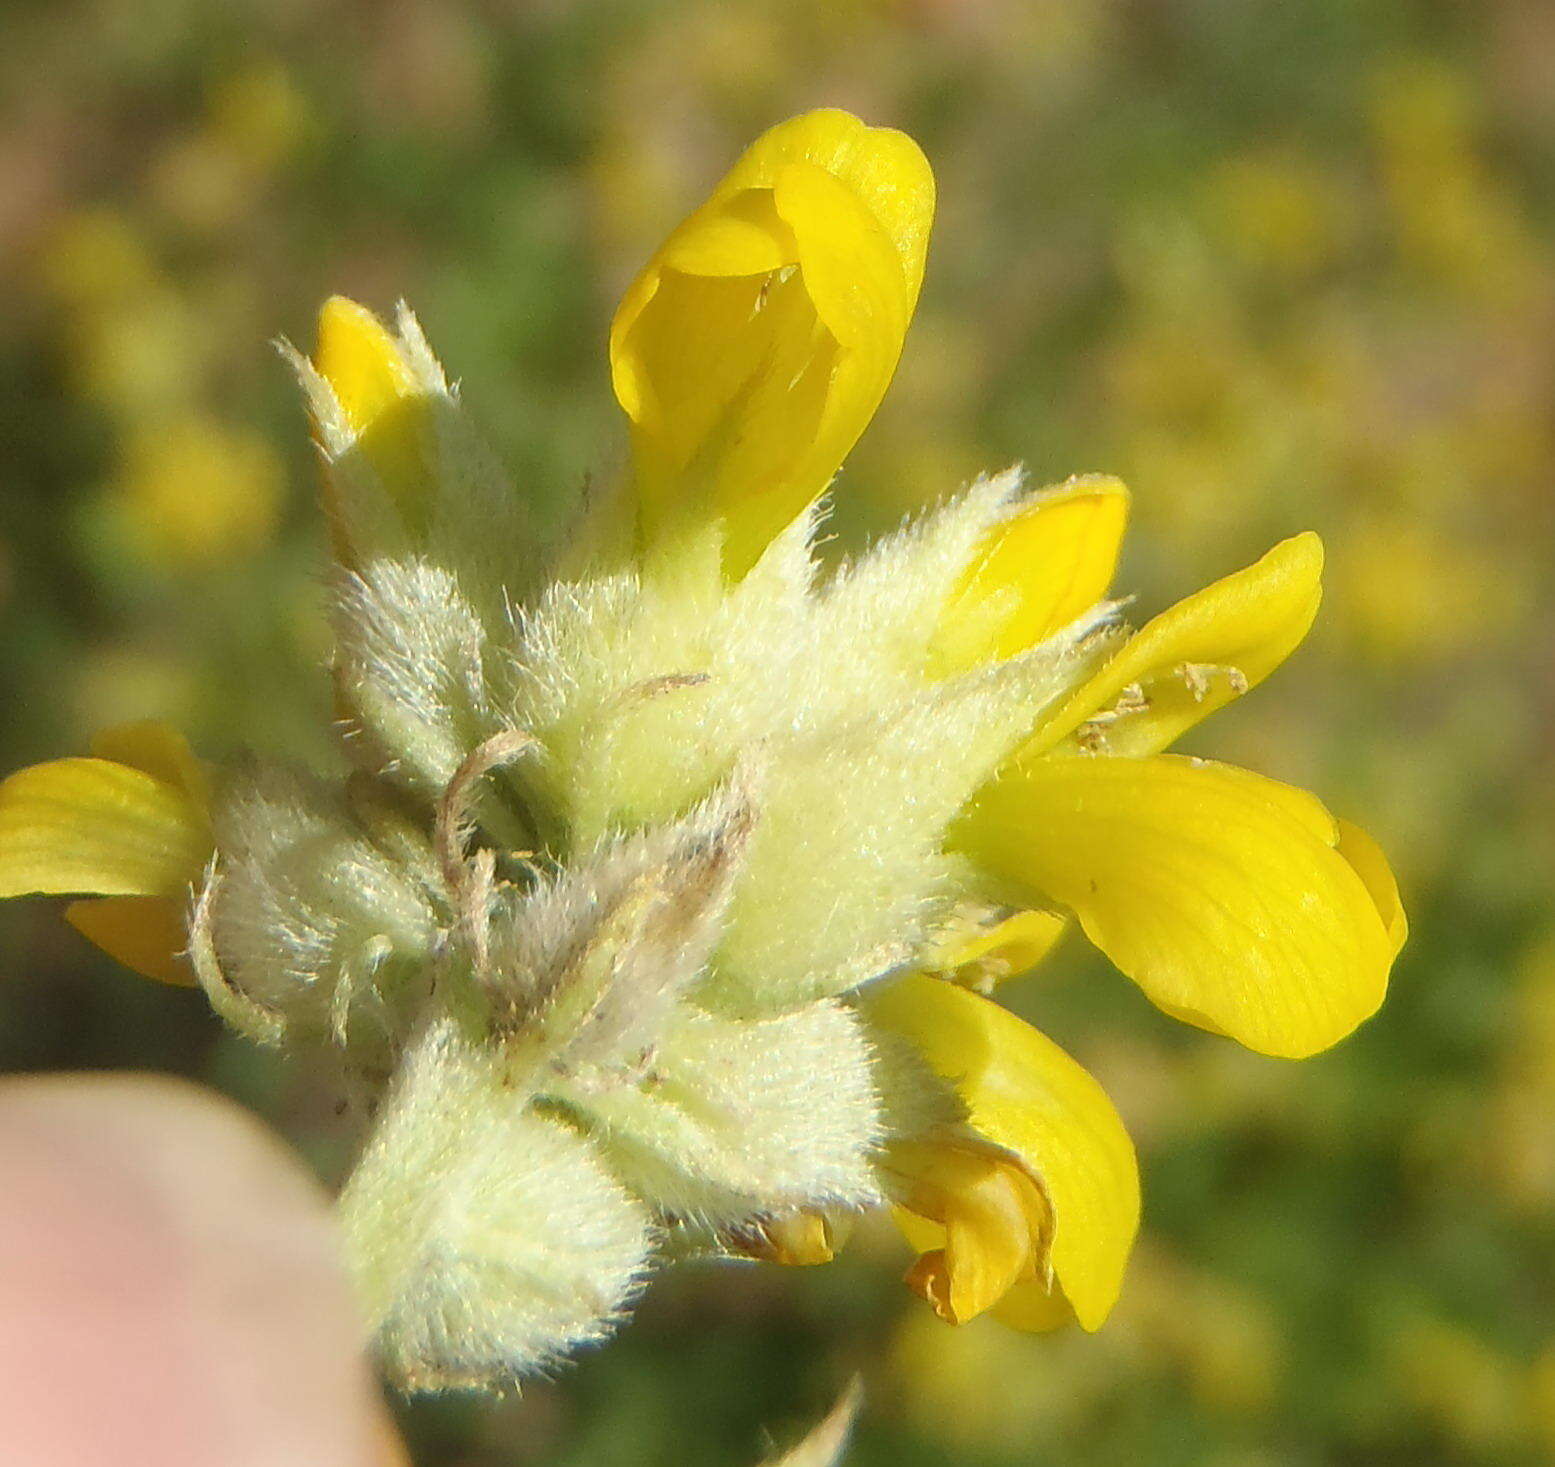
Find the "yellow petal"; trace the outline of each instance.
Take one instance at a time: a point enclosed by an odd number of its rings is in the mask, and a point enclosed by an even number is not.
[[[149,720],[110,727],[100,731],[91,740],[91,752],[94,757],[119,763],[142,771],[188,795],[202,812],[209,808],[210,788],[207,772],[182,734],[160,721]]]
[[[1029,1332],[1051,1332],[1076,1321],[1076,1314],[1053,1276],[1042,1276],[1047,1244],[1032,1238],[1039,1251],[1014,1246],[1023,1235],[1012,1226],[998,1227],[999,1211],[980,1206],[974,1194],[970,1207],[954,1208],[957,1221],[953,1243],[950,1228],[902,1205],[893,1209],[893,1216],[907,1241],[919,1255],[903,1280],[948,1323],[963,1323],[985,1311],[1009,1327]],[[1020,1170],[1008,1161],[996,1175],[1012,1184]],[[918,1193],[920,1206],[933,1207],[932,1192],[923,1190]],[[954,1173],[937,1164],[930,1168],[943,1178]],[[1031,1237],[1031,1221],[1023,1219],[1024,1236]],[[1048,1212],[1042,1227],[1050,1231],[1052,1215]],[[978,1228],[980,1216],[994,1226]],[[947,1145],[940,1157],[955,1151]],[[888,1163],[894,1149],[887,1148]]]
[[[704,204],[677,228],[629,288],[611,325],[610,354],[615,395],[630,420],[641,530],[650,543],[714,519],[722,522],[726,570],[742,575],[772,536],[823,490],[870,419],[894,371],[919,288],[933,204],[933,178],[917,146],[900,133],[868,127],[847,113],[828,109],[782,123],[756,142]]]
[[[950,676],[987,661],[1012,657],[1057,632],[1098,602],[1111,584],[1128,515],[1129,495],[1119,480],[1101,475],[1084,477],[1033,496],[990,532],[959,587],[945,606],[930,649],[930,675]]]
[[[1039,1182],[1052,1216],[1046,1263],[1085,1329],[1098,1328],[1116,1298],[1139,1218],[1139,1183],[1132,1143],[1104,1091],[1087,1072],[1045,1036],[997,1004],[965,989],[925,975],[909,975],[872,992],[861,1005],[870,1022],[911,1042],[934,1072],[952,1086],[966,1107],[968,1127],[1015,1159]]]
[[[1322,543],[1309,531],[1280,543],[1254,564],[1205,588],[1148,623],[1066,700],[1042,720],[1017,758],[1040,753],[1079,729],[1083,743],[1104,752],[1137,756],[1159,752],[1193,725],[1267,677],[1301,643],[1314,619],[1321,595]]]
[[[127,896],[75,901],[68,905],[63,916],[89,941],[132,970],[157,981],[180,986],[194,986],[198,982],[183,952],[187,944],[186,902],[167,897]]]
[[[1005,1326],[1028,1332],[1049,1332],[1067,1324],[1075,1318],[1074,1311],[1056,1285],[1056,1280],[1051,1284],[1040,1279],[1019,1280],[990,1312]]]
[[[1356,871],[1370,894],[1386,930],[1393,954],[1397,955],[1407,939],[1408,925],[1396,881],[1384,852],[1365,830],[1340,817],[1336,822],[1338,837],[1336,849]]]
[[[368,430],[397,402],[417,394],[419,387],[395,337],[373,312],[346,297],[332,296],[319,311],[314,366],[330,385],[350,427],[359,434]]]
[[[955,838],[965,853],[1017,889],[1074,910],[1090,940],[1167,1012],[1268,1054],[1300,1058],[1330,1046],[1377,1009],[1394,952],[1376,904],[1349,861],[1333,848],[1339,836],[1333,820],[1311,796],[1245,771],[1175,756],[1135,759],[1071,756],[1026,761],[986,788],[963,819]]]
[[[789,1266],[812,1266],[832,1261],[840,1244],[831,1219],[816,1210],[803,1209],[798,1211],[762,1219],[752,1227],[729,1240],[732,1249],[746,1256]]]
[[[955,935],[936,947],[931,960],[925,963],[934,973],[981,992],[988,992],[1007,978],[1028,972],[1048,954],[1069,927],[1068,918],[1058,913],[1032,909],[1018,912],[997,922]]]
[[[1002,1301],[1020,1281],[1033,1281],[1045,1267],[1053,1216],[1039,1185],[1020,1164],[969,1138],[963,1143],[948,1137],[942,1141],[914,1140],[896,1142],[887,1148],[882,1163],[902,1193],[902,1205],[897,1211],[899,1224],[919,1255],[904,1281],[948,1323],[963,1324]]]
[[[373,312],[342,296],[329,297],[319,313],[314,366],[332,389],[345,420],[356,437],[354,450],[372,469],[405,526],[418,530],[424,524],[429,484],[425,438],[428,428],[426,388],[417,378],[399,342]],[[338,469],[326,469],[327,506],[338,552],[347,560],[354,559],[343,498],[333,478]]]
[[[802,162],[826,171],[856,193],[889,238],[899,258],[907,287],[909,307],[916,301],[923,276],[934,205],[934,181],[929,165],[915,142],[902,131],[868,125],[841,109],[817,109],[772,127],[754,142],[715,191],[714,198],[752,188],[771,187],[787,165]]]
[[[25,768],[0,783],[0,897],[33,893],[178,896],[202,868],[211,848],[205,811],[185,792],[139,769],[101,758],[68,758]]]

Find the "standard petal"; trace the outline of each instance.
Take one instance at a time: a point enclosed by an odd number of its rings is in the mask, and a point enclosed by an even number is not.
[[[1030,497],[990,532],[959,587],[945,606],[930,649],[930,670],[934,676],[950,676],[987,661],[1008,658],[1030,648],[1071,623],[1103,597],[1112,581],[1129,509],[1129,493],[1118,479],[1098,475],[1082,477]]]
[[[932,172],[918,145],[908,135],[890,128],[871,127],[842,109],[818,109],[771,128],[751,145],[719,188],[718,193],[772,186],[786,165],[803,162],[824,170],[855,193],[887,234],[901,260],[911,305],[915,301],[921,284],[933,215],[935,187]]]
[[[204,810],[185,792],[137,768],[100,758],[68,758],[25,768],[0,783],[0,897],[34,893],[176,896],[199,871],[210,852],[210,838]]]
[[[188,941],[186,921],[187,902],[168,897],[130,896],[73,901],[65,910],[65,919],[93,944],[140,975],[176,986],[194,986],[198,980],[183,953]]]
[[[702,206],[677,228],[626,292],[611,327],[610,354],[615,395],[631,421],[640,530],[651,542],[707,520],[721,520],[726,569],[742,575],[772,536],[825,487],[872,415],[894,371],[918,291],[933,202],[932,175],[916,146],[899,133],[869,128],[846,113],[827,111],[792,120],[759,139]]]
[[[1319,803],[1300,791],[1242,770],[1172,755],[1139,760],[1077,755],[1025,761],[986,788],[965,816],[954,838],[963,851],[1014,888],[1072,909],[1091,941],[1168,1013],[1272,1055],[1304,1057],[1337,1042],[1377,1009],[1384,994],[1394,949],[1372,895],[1336,845],[1338,829]]]
[[[1159,752],[1196,723],[1266,678],[1303,641],[1320,605],[1323,551],[1320,539],[1309,531],[1278,544],[1256,563],[1203,589],[1148,623],[1090,678],[1040,722],[1020,754],[1038,754],[1078,731],[1083,743],[1102,752],[1138,756]]]
[[[1087,1072],[1045,1036],[997,1004],[966,989],[923,975],[908,975],[869,995],[860,1006],[873,1024],[910,1042],[934,1072],[952,1086],[966,1107],[968,1127],[1018,1161],[1038,1181],[1051,1211],[1051,1237],[1046,1262],[1082,1326],[1094,1331],[1115,1302],[1138,1223],[1139,1182],[1132,1142],[1105,1093]]]

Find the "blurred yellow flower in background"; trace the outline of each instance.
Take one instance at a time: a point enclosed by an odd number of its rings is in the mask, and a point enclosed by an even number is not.
[[[116,482],[108,489],[107,509],[122,527],[123,538],[148,562],[169,571],[214,567],[234,557],[252,554],[270,541],[277,525],[285,481],[279,458],[262,437],[201,417],[187,417],[138,427],[126,441]]]

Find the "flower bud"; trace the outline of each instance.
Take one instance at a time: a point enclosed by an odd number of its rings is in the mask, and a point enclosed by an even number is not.
[[[641,529],[649,543],[711,518],[722,519],[727,571],[743,575],[765,544],[826,486],[876,409],[893,374],[919,291],[934,200],[933,177],[918,147],[901,132],[867,127],[847,113],[823,109],[778,125],[755,142],[702,206],[674,231],[628,290],[612,325],[610,352],[615,393],[631,424]]]

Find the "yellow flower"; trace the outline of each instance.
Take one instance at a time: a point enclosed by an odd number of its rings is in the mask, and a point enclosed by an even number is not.
[[[959,1324],[996,1304],[1008,1322],[1042,1329],[1074,1317],[1091,1330],[1101,1324],[1117,1295],[1139,1216],[1139,1184],[1133,1149],[1122,1123],[1096,1081],[1045,1036],[991,1000],[928,976],[915,974],[867,998],[864,1011],[881,1029],[911,1041],[936,1074],[954,1085],[966,1108],[965,1122],[891,1147],[886,1166],[900,1178],[904,1228],[913,1244],[927,1248],[909,1278],[945,1319]]]
[[[269,443],[199,413],[155,420],[130,434],[122,447],[122,462],[107,502],[122,525],[125,539],[156,567],[172,571],[219,565],[270,540],[280,511],[284,489],[284,470]]]
[[[822,109],[773,128],[751,147],[706,201],[673,232],[626,292],[611,327],[610,358],[615,393],[631,424],[640,531],[649,543],[713,516],[722,522],[726,565],[732,574],[744,573],[774,534],[823,491],[872,416],[894,372],[920,287],[934,203],[933,175],[916,144],[899,132],[867,127],[849,113]]]
[[[141,974],[168,983],[193,985],[195,978],[181,955],[186,944],[185,909],[212,850],[206,776],[181,736],[157,723],[140,723],[106,730],[93,741],[92,757],[61,759],[23,769],[0,783],[0,898],[32,894],[91,896],[66,907],[66,919],[97,946]]]

